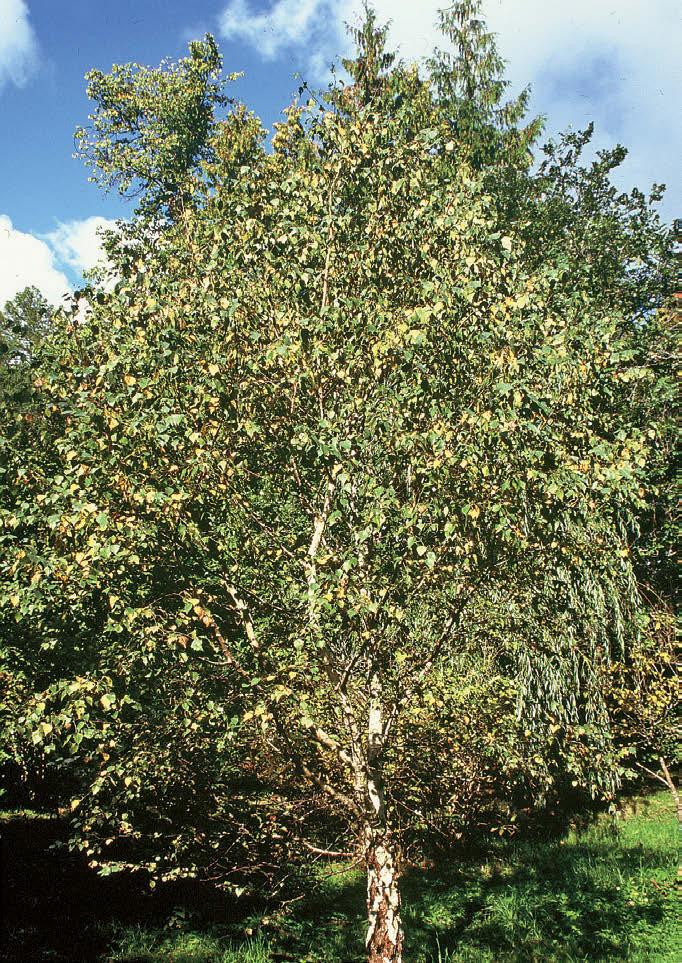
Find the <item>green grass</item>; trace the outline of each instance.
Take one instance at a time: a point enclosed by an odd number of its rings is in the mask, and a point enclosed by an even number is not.
[[[270,950],[262,938],[248,939],[235,946],[217,935],[192,932],[170,934],[162,929],[151,930],[140,928],[131,928],[121,934],[110,960],[140,963],[157,963],[157,961],[172,961],[172,963],[271,963],[272,957]]]
[[[590,960],[677,963],[682,959],[682,932],[675,895],[679,833],[669,797],[664,793],[636,801],[619,821],[602,815],[585,830],[551,842],[515,842],[499,845],[488,857],[463,861],[437,873],[412,872],[402,881],[407,959],[411,963],[521,963]],[[150,963],[271,963],[276,960],[345,963],[362,960],[364,880],[358,872],[336,874],[320,884],[320,892],[279,923],[276,932],[270,932],[267,922],[260,927],[261,939],[240,944],[221,934],[127,932],[110,959],[120,961],[146,960]]]
[[[610,821],[599,819],[587,832],[552,843],[522,843],[510,845],[477,866],[462,867],[437,880],[422,880],[421,896],[406,887],[406,926],[412,925],[412,960],[428,959],[428,925],[437,932],[441,961],[563,961],[584,960],[679,961],[682,957],[681,933],[675,906],[675,882],[679,831],[666,798],[658,797],[642,815],[632,816],[616,830]]]
[[[19,819],[43,821],[49,821],[55,818],[54,814],[38,811],[28,808],[20,809],[0,809],[0,826],[5,823],[13,822]]]
[[[675,897],[679,832],[670,796],[664,793],[632,800],[622,819],[600,816],[585,831],[549,841],[496,842],[485,856],[463,858],[437,872],[411,871],[402,881],[407,960],[411,963],[556,963],[578,961],[677,963],[682,959],[682,929]],[[191,904],[156,904],[126,881],[110,877],[100,882],[77,862],[68,863],[50,844],[59,832],[55,821],[34,822],[26,812],[15,821],[15,854],[5,864],[15,867],[13,914],[0,960],[82,960],[115,963],[351,963],[363,960],[364,881],[359,871],[336,867],[305,900],[292,904],[287,915],[240,917],[233,906],[220,925],[199,924],[203,896]]]

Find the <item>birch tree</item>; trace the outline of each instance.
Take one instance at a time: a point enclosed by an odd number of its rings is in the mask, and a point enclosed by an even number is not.
[[[144,650],[212,666],[240,713],[233,723],[317,792],[344,823],[367,875],[367,959],[373,963],[402,960],[404,939],[399,888],[405,807],[428,821],[429,796],[411,784],[409,767],[426,735],[445,759],[470,722],[454,697],[471,683],[463,656],[499,638],[494,665],[509,681],[514,711],[531,741],[546,732],[572,734],[609,780],[608,733],[600,670],[624,640],[637,607],[624,533],[642,498],[641,479],[651,441],[645,430],[618,420],[622,388],[622,316],[569,274],[559,245],[529,260],[524,230],[503,218],[489,183],[458,147],[447,113],[417,70],[393,63],[371,18],[347,86],[289,108],[268,149],[258,120],[238,106],[215,129],[189,204],[139,257],[127,253],[126,270],[114,292],[97,292],[85,323],[64,315],[43,354],[30,404],[13,414],[13,430],[32,437],[8,459],[3,517],[4,617],[45,632],[48,646],[100,645],[88,630],[88,612],[97,608],[101,633],[113,646],[112,692],[124,690],[126,660]],[[66,634],[54,618],[56,598],[67,600],[80,625]]]

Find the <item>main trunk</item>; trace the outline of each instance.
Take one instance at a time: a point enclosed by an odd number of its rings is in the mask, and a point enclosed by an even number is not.
[[[402,963],[403,934],[398,876],[395,857],[390,836],[385,828],[367,827],[365,834],[365,853],[367,872],[367,900],[368,924],[366,947],[368,963]]]

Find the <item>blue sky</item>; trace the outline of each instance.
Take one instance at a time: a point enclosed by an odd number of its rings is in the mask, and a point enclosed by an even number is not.
[[[88,118],[84,73],[92,67],[108,70],[113,62],[135,61],[150,64],[185,53],[187,40],[210,29],[219,39],[227,70],[246,71],[235,92],[270,125],[296,89],[297,70],[313,82],[323,82],[329,62],[346,48],[344,22],[355,18],[360,0],[127,0],[0,0],[0,304],[28,282],[37,283],[53,301],[97,258],[97,226],[130,212],[127,204],[87,183],[86,169],[73,157],[73,129]],[[516,87],[532,82],[534,110],[548,114],[550,132],[596,120],[598,147],[623,142],[631,151],[619,180],[621,185],[648,187],[654,179],[669,184],[663,213],[667,220],[682,214],[682,141],[679,92],[682,87],[682,18],[677,0],[573,0],[569,5],[549,0],[484,0],[484,11],[509,62],[509,75]],[[446,0],[375,0],[379,18],[392,21],[392,40],[406,59],[417,59],[429,53],[439,40],[435,25],[437,10]]]

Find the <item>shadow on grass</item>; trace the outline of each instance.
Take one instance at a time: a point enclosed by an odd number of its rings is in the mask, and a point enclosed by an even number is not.
[[[606,960],[677,961],[682,958],[682,936],[676,916],[675,895],[678,831],[667,804],[657,802],[643,816],[629,819],[618,831],[603,817],[583,834],[549,842],[516,842],[496,845],[485,857],[462,858],[437,872],[412,871],[402,880],[403,906],[406,934],[406,959],[413,963],[437,961],[539,961]],[[356,963],[362,959],[364,883],[357,874],[351,879],[340,877],[288,921],[288,948],[294,959]]]
[[[438,872],[410,871],[402,882],[406,934],[406,959],[413,963],[469,961],[653,961],[662,963],[682,958],[674,895],[678,829],[667,805],[659,802],[624,821],[617,832],[610,821],[601,818],[583,834],[549,842],[498,843],[483,856],[464,856]],[[135,877],[98,877],[78,858],[49,848],[63,830],[56,820],[16,819],[3,825],[3,942],[0,957],[3,961],[48,960],[107,960],[188,963],[268,963],[272,961],[355,963],[363,959],[364,881],[360,872],[328,872],[314,893],[291,907],[288,916],[264,914],[263,907],[230,904],[222,894],[198,886],[172,887],[153,895]],[[252,929],[255,941],[243,936]]]
[[[435,940],[443,959],[537,961],[574,960],[625,960],[652,951],[654,941],[671,942],[664,930],[674,921],[671,865],[659,851],[639,847],[613,855],[613,845],[591,842],[567,846],[551,845],[517,846],[500,858],[489,859],[477,866],[465,865],[434,877],[407,878],[404,885],[409,959],[429,959],[427,946]]]
[[[123,873],[102,877],[88,867],[86,858],[56,846],[66,837],[66,829],[61,819],[18,814],[0,821],[2,849],[0,961],[15,963],[48,960],[57,963],[100,961],[108,958],[114,931],[129,929],[143,933],[148,926],[161,927],[174,917],[181,926],[184,915],[190,915],[200,906],[204,917],[218,917],[227,922],[235,919],[234,906],[215,888],[190,881],[169,884],[152,893],[143,877]]]

